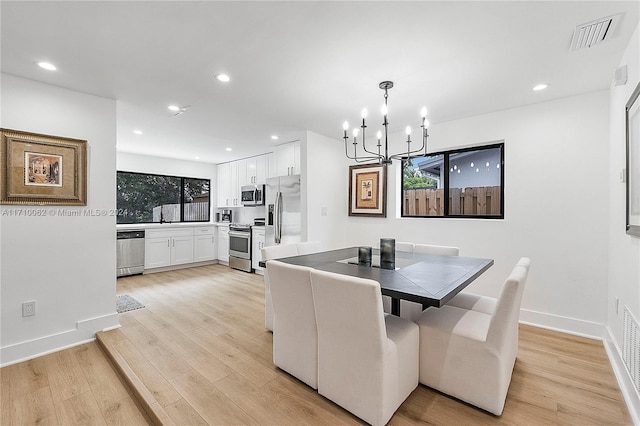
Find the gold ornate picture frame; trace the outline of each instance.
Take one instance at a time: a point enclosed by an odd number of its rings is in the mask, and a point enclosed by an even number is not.
[[[386,200],[387,196],[386,179],[386,165],[382,165],[376,163],[353,166],[349,166],[349,216],[356,216],[386,217]]]
[[[72,205],[83,206],[87,204],[87,141],[32,133],[8,129],[0,129],[1,147],[2,178],[0,182],[0,204],[41,205]]]

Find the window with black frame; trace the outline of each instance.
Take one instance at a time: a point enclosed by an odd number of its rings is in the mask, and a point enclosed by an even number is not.
[[[117,171],[117,224],[146,223],[201,222],[208,222],[210,218],[210,179],[201,179],[131,172]]]
[[[476,218],[504,218],[504,143],[442,152],[402,161],[402,217],[453,217]]]

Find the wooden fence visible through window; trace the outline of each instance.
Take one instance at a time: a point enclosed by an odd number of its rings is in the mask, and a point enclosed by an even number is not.
[[[485,187],[450,188],[449,207],[449,215],[484,216],[499,216],[501,203],[501,190],[500,186]],[[408,216],[444,216],[444,189],[411,189],[403,191],[403,215]]]

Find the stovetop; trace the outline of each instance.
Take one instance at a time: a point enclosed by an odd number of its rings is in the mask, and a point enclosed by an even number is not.
[[[237,223],[232,223],[229,225],[229,229],[239,231],[250,231],[252,226],[251,224]]]

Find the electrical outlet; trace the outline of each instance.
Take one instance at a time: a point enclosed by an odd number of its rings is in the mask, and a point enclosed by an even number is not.
[[[26,302],[22,302],[22,315],[23,317],[32,316],[36,314],[36,301],[30,301]]]
[[[327,212],[328,208],[325,206],[321,206],[321,216],[327,216]]]

